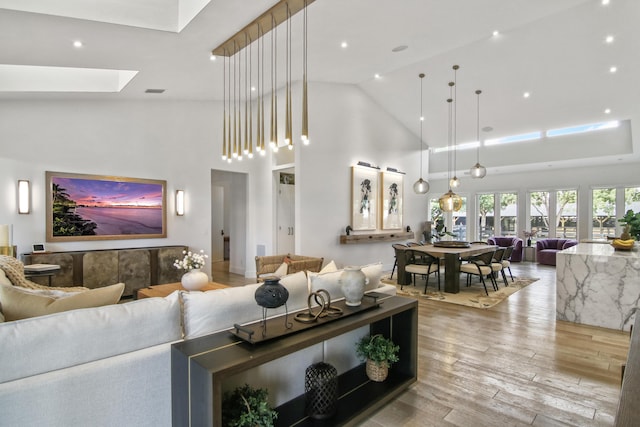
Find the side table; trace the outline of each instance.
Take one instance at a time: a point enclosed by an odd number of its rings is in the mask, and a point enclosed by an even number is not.
[[[524,246],[523,249],[523,260],[529,262],[536,262],[536,247],[534,246]]]
[[[24,273],[25,278],[29,279],[33,278],[42,277],[48,277],[48,286],[52,286],[52,277],[60,271],[60,266],[59,268],[39,271],[34,270],[29,271],[26,267]],[[29,266],[24,266],[27,267]]]

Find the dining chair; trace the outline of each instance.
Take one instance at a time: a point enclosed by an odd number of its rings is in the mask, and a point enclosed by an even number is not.
[[[514,280],[511,269],[510,270],[511,258],[512,254],[515,248],[514,246],[509,246],[505,248],[505,252],[502,259],[503,271],[506,269],[508,270],[511,278],[512,282],[514,282]]]
[[[505,287],[509,285],[505,274],[503,265],[502,263],[506,249],[501,247],[495,250],[493,258],[491,262],[492,274],[495,280],[495,281],[497,287],[497,277],[498,273],[501,273]]]
[[[480,254],[468,257],[465,263],[460,266],[460,272],[467,274],[467,287],[471,286],[471,275],[479,276],[479,278],[484,287],[485,291],[488,297],[488,291],[486,286],[485,277],[490,278],[494,290],[497,291],[497,285],[493,276],[493,272],[491,264],[495,251],[490,251]]]
[[[391,280],[393,277],[394,272],[397,266],[397,261],[398,251],[399,247],[401,249],[407,248],[407,245],[399,243],[394,243],[396,244],[392,244],[392,246],[394,250],[394,263],[390,277]],[[404,253],[404,251],[401,252]]]
[[[430,274],[434,274],[437,276],[438,284],[438,290],[440,290],[440,262],[439,258],[433,256],[425,253],[419,252],[409,249],[405,250],[406,260],[405,272],[412,274],[414,286],[416,285],[416,275],[419,274],[425,278],[425,288],[424,293],[426,293]]]

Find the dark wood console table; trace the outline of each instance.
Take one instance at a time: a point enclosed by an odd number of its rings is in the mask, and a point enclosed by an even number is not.
[[[363,420],[417,380],[417,333],[418,305],[415,299],[403,297],[380,295],[382,303],[379,307],[293,334],[254,345],[250,344],[227,331],[181,342],[172,345],[172,426],[221,426],[221,407],[223,382],[236,374],[364,326],[369,326],[371,334],[382,334],[393,339],[400,347],[399,362],[394,364],[386,381],[381,383],[372,382],[366,377],[364,363],[340,375],[338,379],[339,399],[337,414],[323,423],[307,418],[304,412],[305,398],[304,394],[276,408],[279,413],[276,426],[353,425]],[[300,381],[304,382],[306,366],[292,367],[299,370]],[[353,347],[345,348],[345,352],[355,352],[355,342]]]

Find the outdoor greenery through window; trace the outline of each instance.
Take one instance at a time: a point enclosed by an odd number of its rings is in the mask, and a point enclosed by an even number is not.
[[[616,188],[601,188],[592,190],[592,239],[605,239],[609,236],[614,237],[616,233],[616,197],[617,193]]]
[[[461,209],[457,212],[452,212],[452,221],[453,227],[452,231],[454,240],[459,240],[466,241],[466,235],[467,237],[466,228],[467,206],[467,197],[461,196],[462,201],[462,205]]]
[[[629,210],[633,210],[633,212],[640,212],[640,187],[632,187],[628,188],[625,188],[625,209],[624,207],[625,214]]]
[[[577,238],[577,190],[558,190],[556,194],[556,237],[575,239]]]
[[[505,236],[517,236],[517,210],[518,204],[517,202],[518,198],[517,193],[500,193],[500,235]]]
[[[479,229],[478,236],[480,241],[485,241],[490,237],[494,236],[494,222],[495,200],[495,194],[479,194],[478,199]]]
[[[549,219],[550,193],[547,191],[538,191],[530,193],[530,226],[528,231],[536,231],[536,237],[537,239],[549,237]]]

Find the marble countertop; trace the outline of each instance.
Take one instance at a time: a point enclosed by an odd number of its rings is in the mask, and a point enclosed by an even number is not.
[[[566,249],[561,252],[563,254],[568,254],[592,256],[608,256],[615,257],[636,258],[640,259],[640,253],[637,241],[634,248],[630,251],[624,250],[617,250],[609,244],[593,243],[580,243],[577,245]]]

